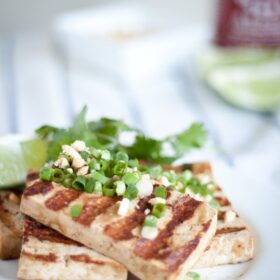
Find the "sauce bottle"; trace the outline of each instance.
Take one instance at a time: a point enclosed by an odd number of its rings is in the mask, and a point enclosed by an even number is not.
[[[280,0],[218,0],[217,28],[215,38],[215,43],[220,46],[251,46],[274,47],[280,46]]]

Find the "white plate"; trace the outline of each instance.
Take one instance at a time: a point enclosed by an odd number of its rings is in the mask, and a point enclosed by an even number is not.
[[[276,279],[280,272],[279,258],[280,244],[279,240],[280,232],[280,227],[278,214],[280,213],[280,193],[269,186],[261,184],[257,179],[254,180],[247,177],[245,173],[237,168],[230,169],[218,161],[214,163],[214,172],[218,181],[223,188],[237,210],[241,216],[245,218],[255,236],[256,252],[255,259],[251,262],[238,265],[221,266],[216,268],[200,270],[203,280],[223,280],[235,279],[244,274],[241,278],[248,280],[268,279],[268,274],[271,279]],[[16,279],[17,261],[2,261],[0,264],[0,280],[12,280]]]

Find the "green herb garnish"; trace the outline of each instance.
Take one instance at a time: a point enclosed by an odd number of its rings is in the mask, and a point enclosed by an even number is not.
[[[68,187],[72,187],[72,185],[76,177],[74,174],[66,174],[62,183],[65,187],[70,188]]]
[[[138,192],[137,188],[133,185],[129,185],[126,190],[124,194],[124,198],[129,198],[127,199],[132,200],[137,197]]]
[[[108,183],[104,185],[102,191],[103,191],[103,195],[109,197],[114,197],[114,196],[116,192],[116,186],[111,183]]]
[[[131,173],[126,173],[122,178],[123,182],[128,185],[132,185],[136,184],[139,179],[138,178],[135,174]]]
[[[126,186],[124,182],[122,181],[117,181],[116,183],[115,181],[116,188],[116,192],[118,196],[120,196],[124,195],[126,188]]]
[[[86,184],[86,178],[83,176],[79,176],[73,181],[72,186],[73,188],[77,190],[84,190],[84,188]]]
[[[97,181],[103,184],[107,182],[108,180],[108,178],[101,173],[97,171],[94,171],[92,175],[92,178]]]
[[[163,217],[167,208],[165,204],[160,203],[155,205],[154,204],[152,211],[152,215],[158,218],[159,218]]]
[[[48,155],[49,159],[54,160],[58,158],[62,145],[71,143],[77,140],[81,140],[85,142],[88,147],[93,147],[99,149],[106,149],[109,151],[99,155],[105,160],[109,159],[109,152],[123,151],[118,155],[122,160],[127,161],[127,157],[139,159],[154,163],[165,164],[170,164],[194,148],[199,148],[203,146],[206,140],[207,135],[203,125],[199,123],[195,123],[189,128],[178,134],[169,136],[161,140],[154,139],[145,135],[140,131],[127,125],[121,121],[105,118],[95,121],[87,122],[85,118],[86,114],[86,106],[76,117],[72,126],[67,129],[62,129],[47,125],[43,126],[35,131],[38,135],[47,140],[48,146]],[[134,143],[129,146],[125,146],[120,143],[120,135],[124,132],[134,132],[136,135]],[[173,155],[164,155],[164,145],[169,145],[173,151]],[[84,152],[82,157],[87,158]]]
[[[80,153],[82,158],[86,161],[89,157],[89,153],[85,151],[83,151]]]
[[[53,177],[53,169],[50,167],[43,167],[40,172],[40,175],[39,176],[41,180],[46,181],[51,181]]]
[[[127,163],[122,161],[118,162],[117,163],[114,167],[113,170],[114,175],[123,175],[127,167]]]
[[[158,166],[153,166],[148,168],[148,170],[150,174],[151,178],[155,179],[159,178],[162,173],[162,171],[163,171],[161,166],[157,165]]]
[[[128,166],[132,168],[137,167],[138,167],[139,163],[137,159],[132,159],[128,161]]]
[[[198,273],[194,272],[188,272],[186,275],[185,279],[183,280],[200,280],[200,275]]]
[[[97,194],[101,195],[102,193],[102,184],[100,182],[96,182],[95,185],[94,189],[94,193]]]
[[[70,208],[70,213],[71,217],[75,218],[79,217],[82,211],[83,207],[82,205],[78,204],[74,205]]]
[[[65,176],[63,170],[59,169],[60,168],[56,168],[51,172],[53,172],[53,176],[52,180],[57,183],[59,183],[63,182]]]
[[[116,159],[117,161],[121,161],[128,162],[129,158],[127,154],[128,153],[122,152],[118,152],[116,155]]]
[[[144,226],[151,227],[156,227],[157,223],[157,218],[155,216],[149,215],[147,216],[146,217],[144,222]]]
[[[94,192],[95,184],[96,183],[95,179],[91,178],[89,178],[86,182],[84,188],[84,190],[88,193],[92,193]]]
[[[166,187],[156,187],[154,190],[154,192],[155,196],[161,198],[166,199],[167,195],[167,192]]]

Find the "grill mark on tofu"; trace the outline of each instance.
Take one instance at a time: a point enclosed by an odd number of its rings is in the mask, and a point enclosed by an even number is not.
[[[244,227],[224,227],[226,228],[217,229],[216,234],[217,235],[226,234],[233,233],[245,230],[248,228]]]
[[[65,189],[57,192],[45,202],[46,207],[52,210],[57,211],[58,211],[66,207],[73,201],[77,199],[82,193],[83,192],[74,189],[68,188],[70,189]]]
[[[214,200],[218,202],[220,205],[220,206],[224,207],[222,206],[230,206],[231,204],[229,200],[225,197],[215,197]]]
[[[25,190],[23,194],[25,196],[31,196],[40,194],[45,195],[53,189],[53,185],[50,182],[38,181],[36,182],[27,188]]]
[[[30,237],[34,237],[40,241],[47,241],[55,243],[60,243],[68,245],[80,246],[84,246],[76,242],[71,240],[65,237],[59,233],[37,222],[30,218],[26,218],[24,222],[24,228],[23,243],[24,243],[28,242]]]
[[[39,178],[39,172],[35,170],[30,171],[27,175],[26,180],[26,182],[27,184]]]
[[[226,213],[226,211],[219,211],[218,214],[218,220],[221,220],[219,221],[224,220]],[[236,212],[236,217],[240,217],[239,216]]]
[[[105,265],[106,263],[102,261],[98,260],[95,260],[88,256],[89,255],[84,254],[81,254],[77,255],[70,255],[69,258],[74,261],[88,264],[102,265]]]
[[[107,225],[106,226],[104,230],[105,234],[106,234],[116,241],[127,240],[133,238],[132,230],[143,223],[145,219],[145,212],[144,214],[145,209],[150,208],[149,201],[150,200],[152,196],[149,196],[144,198],[139,201],[135,210],[133,213],[111,224]]]
[[[78,218],[74,218],[77,222],[81,224],[86,226],[90,226],[91,224],[95,219],[95,218],[103,213],[110,207],[116,203],[116,202],[120,199],[116,197],[114,198],[101,196],[99,197],[93,197],[89,198],[84,206],[81,214]]]
[[[169,221],[165,228],[159,232],[158,236],[154,240],[150,240],[142,238],[138,240],[134,249],[135,254],[145,259],[149,259],[153,258],[162,259],[167,258],[172,252],[168,244],[168,239],[172,236],[174,231],[177,226],[181,224],[187,220],[192,218],[196,210],[202,202],[193,199],[188,196],[179,198],[177,202],[172,206],[172,210],[173,216],[171,221]]]
[[[46,254],[33,254],[22,250],[21,255],[26,257],[34,261],[40,261],[44,262],[55,263],[57,261],[57,257],[56,255],[52,253]]]
[[[218,214],[218,220],[224,220],[226,212],[224,211],[219,211]]]
[[[183,263],[185,262],[185,261],[192,253],[196,249],[200,242],[202,236],[209,228],[211,223],[210,219],[208,222],[202,225],[202,229],[195,237],[195,238],[188,242],[186,245],[179,248],[170,253],[165,259],[164,261],[167,265],[169,271],[172,272],[176,271],[179,266]]]

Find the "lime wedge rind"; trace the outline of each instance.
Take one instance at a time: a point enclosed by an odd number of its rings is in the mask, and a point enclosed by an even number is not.
[[[202,53],[198,60],[198,66],[199,72],[203,80],[216,92],[224,99],[234,105],[244,108],[257,111],[274,111],[280,108],[280,51],[265,50],[261,49],[253,50],[227,50],[215,48]]]
[[[42,140],[33,136],[15,135],[8,135],[0,139],[0,189],[16,187],[23,184],[25,180],[27,172],[30,168],[39,168],[46,162],[47,158],[47,147],[46,143]]]

